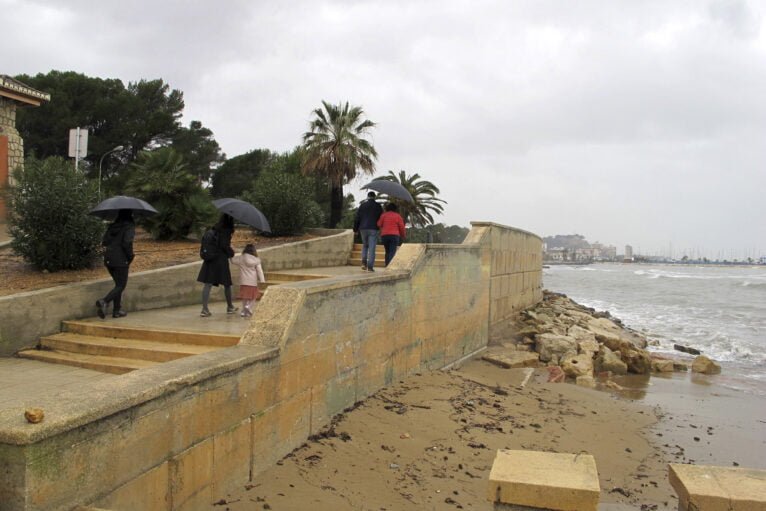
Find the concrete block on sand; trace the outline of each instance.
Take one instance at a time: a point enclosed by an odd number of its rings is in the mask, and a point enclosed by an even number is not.
[[[592,455],[513,450],[498,450],[489,477],[488,498],[493,502],[534,508],[567,511],[597,511],[600,489],[595,460]]]
[[[766,471],[744,468],[688,465],[689,464],[669,464],[669,481],[679,497],[679,511],[766,511]]]
[[[488,353],[481,358],[500,367],[509,368],[537,367],[539,364],[539,358],[537,353],[518,351],[506,351],[501,353]]]

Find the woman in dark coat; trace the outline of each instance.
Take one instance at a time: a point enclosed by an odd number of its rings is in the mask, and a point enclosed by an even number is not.
[[[135,226],[131,210],[124,209],[119,211],[116,219],[108,227],[102,239],[102,244],[105,248],[104,257],[104,263],[114,282],[114,288],[103,298],[96,301],[97,313],[100,318],[104,319],[109,304],[113,302],[113,318],[124,318],[127,314],[121,307],[122,294],[127,284],[129,271],[129,266],[134,259],[133,242],[135,235]]]
[[[200,270],[197,281],[203,283],[201,317],[208,317],[212,315],[208,308],[210,291],[212,286],[223,285],[227,304],[227,314],[233,314],[239,309],[233,305],[231,288],[232,282],[229,261],[234,255],[234,251],[231,246],[231,240],[234,229],[234,221],[231,216],[223,214],[218,222],[213,228],[215,235],[215,257],[204,261]]]

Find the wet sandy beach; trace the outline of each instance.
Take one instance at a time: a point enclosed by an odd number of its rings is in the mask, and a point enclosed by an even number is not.
[[[546,370],[537,369],[524,387],[520,387],[529,369],[502,369],[480,360],[472,360],[459,369],[420,374],[383,390],[342,416],[326,435],[312,439],[238,492],[219,502],[213,509],[246,510],[264,509],[285,510],[446,510],[459,509],[492,510],[492,505],[486,498],[487,479],[497,448],[593,454],[596,460],[601,483],[601,502],[625,505],[624,509],[677,509],[677,499],[667,480],[667,463],[698,463],[762,468],[766,427],[763,400],[717,386],[712,376],[706,383],[692,383],[690,375],[662,378],[629,377],[621,382],[627,389],[614,394],[563,383],[546,383]]]

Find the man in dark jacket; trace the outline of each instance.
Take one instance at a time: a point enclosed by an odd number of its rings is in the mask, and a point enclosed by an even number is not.
[[[368,198],[361,203],[356,213],[354,224],[354,232],[359,232],[362,240],[362,253],[361,255],[363,271],[374,271],[375,255],[375,251],[378,235],[378,229],[377,222],[383,212],[382,207],[375,200],[376,196],[375,192],[370,191],[367,196]]]
[[[129,272],[129,266],[134,259],[133,242],[135,235],[135,226],[131,210],[124,209],[119,211],[116,220],[110,224],[102,239],[102,244],[105,248],[104,257],[104,263],[114,282],[114,288],[102,299],[97,300],[96,304],[98,317],[104,319],[108,305],[113,302],[113,318],[120,318],[128,315],[121,307],[122,294],[127,284]]]

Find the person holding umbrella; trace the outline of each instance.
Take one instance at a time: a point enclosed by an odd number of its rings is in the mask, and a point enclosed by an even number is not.
[[[232,279],[228,260],[234,256],[234,251],[231,246],[231,240],[234,229],[234,220],[232,216],[224,213],[212,229],[212,238],[210,250],[213,255],[209,258],[205,259],[198,275],[197,281],[203,283],[201,317],[208,317],[212,315],[208,307],[211,286],[223,285],[225,297],[227,302],[227,314],[233,314],[239,309],[233,305],[231,288],[232,284]],[[203,239],[203,249],[205,244]],[[207,237],[209,233],[204,235]]]
[[[356,212],[353,229],[354,233],[359,232],[362,242],[362,251],[361,255],[362,271],[374,272],[375,252],[378,234],[378,220],[383,213],[382,208],[375,200],[376,196],[375,192],[371,191],[367,194],[367,199],[362,202]]]
[[[377,224],[381,231],[381,237],[385,250],[385,265],[387,266],[393,258],[399,246],[404,239],[406,234],[403,218],[398,213],[398,206],[391,202],[386,204],[385,211],[378,220]]]
[[[113,303],[113,318],[124,318],[127,314],[121,307],[122,294],[127,284],[129,272],[129,267],[134,258],[133,243],[135,236],[135,225],[131,209],[120,209],[115,220],[109,225],[102,239],[102,244],[105,248],[104,257],[104,263],[114,282],[114,288],[104,297],[96,301],[97,315],[104,320],[109,303]]]

